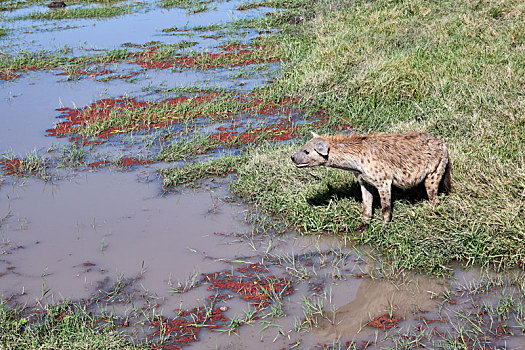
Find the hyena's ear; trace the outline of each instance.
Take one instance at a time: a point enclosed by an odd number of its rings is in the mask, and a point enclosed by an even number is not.
[[[321,136],[316,133],[312,131],[311,132],[311,133],[314,138],[319,137]]]
[[[320,140],[322,141],[317,142],[314,147],[314,150],[322,156],[324,157],[328,156],[329,150],[329,145],[324,140]]]

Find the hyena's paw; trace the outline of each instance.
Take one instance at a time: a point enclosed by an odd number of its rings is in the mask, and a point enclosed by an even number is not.
[[[429,204],[432,206],[438,205],[440,201],[439,200],[437,197],[436,195],[436,197],[429,199]]]
[[[356,233],[359,235],[363,235],[367,230],[368,232],[369,227],[369,223],[363,223],[357,228]]]

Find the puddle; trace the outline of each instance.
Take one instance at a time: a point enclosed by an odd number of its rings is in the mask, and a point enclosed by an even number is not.
[[[61,49],[65,47],[74,48],[81,54],[83,50],[102,49],[108,49],[118,47],[132,37],[134,42],[142,43],[154,40],[161,40],[166,43],[179,43],[184,37],[165,35],[162,29],[173,27],[185,29],[225,23],[240,18],[256,17],[274,10],[267,8],[252,9],[245,11],[236,11],[242,1],[222,1],[213,3],[211,10],[194,14],[189,14],[183,9],[175,8],[167,9],[155,7],[143,10],[137,9],[135,13],[127,14],[113,18],[96,20],[90,19],[44,20],[20,20],[12,22],[5,22],[4,29],[10,32],[8,38],[3,38],[10,42],[9,48],[12,53],[24,51],[31,52],[42,50],[52,51]],[[215,40],[201,40],[199,49],[217,45]],[[35,9],[22,9],[13,16],[23,16],[35,11]]]
[[[465,343],[486,345],[521,344],[519,328],[525,307],[524,275],[514,272],[505,276],[474,270],[457,269],[454,279],[445,280],[400,272],[387,278],[388,264],[371,258],[366,248],[353,246],[333,237],[295,235],[256,231],[243,221],[247,206],[232,204],[224,183],[210,182],[200,191],[185,190],[177,194],[161,195],[158,181],[140,182],[145,169],[122,172],[109,169],[86,173],[53,185],[31,180],[23,180],[0,189],[2,219],[0,227],[2,242],[0,260],[0,294],[12,303],[32,305],[63,300],[81,301],[96,310],[110,309],[114,317],[126,318],[127,326],[122,329],[140,341],[147,338],[156,344],[159,329],[169,329],[160,348],[185,345],[179,326],[192,319],[212,328],[197,330],[186,324],[186,332],[196,332],[201,346],[235,347],[239,349],[328,346],[335,344],[389,347],[403,339],[417,338],[422,345],[437,344],[457,337],[457,325],[468,328],[464,318],[476,317],[482,334],[490,335],[482,342],[479,334],[468,333]],[[211,320],[200,311],[216,309]],[[144,320],[144,312],[159,316]]]
[[[206,257],[219,247],[224,258],[243,255],[238,246],[229,244],[213,232],[242,232],[248,228],[239,221],[238,207],[223,203],[218,197],[224,195],[224,191],[190,192],[164,197],[159,195],[159,183],[146,184],[137,182],[137,173],[106,170],[78,177],[71,181],[62,181],[57,185],[43,185],[35,183],[2,187],[0,194],[3,199],[1,213],[9,213],[1,228],[3,241],[3,271],[7,272],[1,278],[0,289],[4,296],[25,292],[23,300],[29,302],[41,297],[42,284],[56,300],[61,298],[74,299],[83,298],[93,294],[98,283],[107,276],[113,278],[121,274],[129,278],[144,273],[141,283],[145,288],[153,288],[164,295],[169,291],[168,280],[184,280],[191,271],[212,272],[218,265]]]

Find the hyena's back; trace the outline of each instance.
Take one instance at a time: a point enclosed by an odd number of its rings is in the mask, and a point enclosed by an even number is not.
[[[392,185],[404,189],[416,186],[424,181],[429,183],[434,182],[438,185],[441,181],[443,191],[448,193],[451,184],[449,155],[447,147],[442,141],[432,135],[417,133],[409,133],[405,134],[380,134],[363,136],[361,141],[363,145],[361,149],[360,160],[366,173],[386,175],[388,177],[392,176]]]

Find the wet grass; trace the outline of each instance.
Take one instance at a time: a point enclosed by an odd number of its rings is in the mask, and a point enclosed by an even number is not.
[[[162,7],[169,8],[180,8],[185,9],[188,14],[194,14],[208,11],[214,7],[211,3],[215,3],[211,0],[162,0],[160,4]]]
[[[47,159],[38,154],[36,150],[28,153],[24,156],[16,156],[11,153],[6,153],[0,154],[0,170],[2,170],[5,175],[28,176],[34,176],[48,181],[51,177],[47,169],[48,165]]]
[[[12,20],[25,20],[29,19],[34,20],[56,20],[82,18],[108,18],[131,13],[132,7],[130,6],[103,6],[105,7],[75,8],[67,8],[55,9],[51,11],[41,12],[33,12],[25,16],[16,17]]]
[[[282,9],[288,9],[301,8],[310,2],[303,0],[264,0],[262,1],[258,1],[248,2],[241,4],[237,9],[241,11],[261,7],[270,7]]]
[[[42,51],[34,53],[22,52],[13,56],[5,56],[0,58],[0,75],[7,76],[14,76],[16,72],[22,72],[32,70],[41,70],[62,67],[66,70],[71,71],[85,69],[85,65],[130,61],[139,65],[143,69],[211,69],[250,65],[250,64],[276,62],[282,58],[271,48],[265,45],[255,44],[248,47],[231,51],[225,51],[217,53],[203,52],[191,52],[186,55],[181,51],[192,46],[196,43],[183,41],[172,45],[159,43],[153,44],[141,44],[124,43],[125,48],[109,50],[101,54],[71,57],[70,52],[54,52]],[[128,47],[141,49],[135,53]]]
[[[22,1],[14,0],[16,1],[10,0],[2,0],[0,3],[0,11],[11,11],[15,10],[29,7],[34,6],[43,6],[49,3],[51,1],[43,0],[28,0]],[[123,0],[75,0],[73,1],[65,1],[66,5],[85,4],[102,4],[104,5],[117,3]]]
[[[166,169],[161,170],[161,174],[164,179],[163,184],[165,188],[175,187],[177,186],[184,185],[192,187],[198,187],[203,180],[220,177],[224,177],[236,171],[240,164],[244,162],[245,158],[241,156],[225,156],[218,158],[203,162],[199,162],[188,164],[183,167]]]
[[[110,322],[103,321],[101,317],[94,316],[87,312],[82,306],[65,303],[51,305],[42,310],[32,309],[12,308],[8,306],[5,301],[0,301],[0,349],[91,349],[95,348],[102,349],[135,349],[129,338],[120,332],[113,330]]]
[[[400,193],[394,201],[394,221],[388,225],[380,222],[378,210],[370,230],[356,240],[380,249],[401,267],[445,274],[447,263],[457,259],[468,265],[479,264],[503,268],[522,266],[525,259],[525,168],[524,105],[521,91],[525,75],[525,41],[522,3],[514,1],[472,3],[442,2],[438,4],[413,0],[401,3],[378,1],[370,3],[352,2],[335,6],[322,2],[312,9],[317,15],[300,26],[288,26],[279,38],[281,51],[292,61],[283,68],[283,75],[268,93],[302,96],[302,103],[326,108],[332,120],[339,120],[364,132],[388,132],[419,131],[433,134],[445,140],[449,147],[453,166],[453,192],[441,198],[441,204],[432,208],[422,199],[412,199],[411,195]],[[288,158],[296,146],[285,146],[255,151],[243,168],[239,170],[236,191],[259,206],[305,232],[326,231],[336,234],[353,231],[361,218],[361,197],[353,175],[341,171],[325,169],[300,170],[293,167]],[[332,122],[318,132],[334,132]]]
[[[0,74],[7,74],[20,71],[47,69],[58,67],[64,67],[67,69],[71,69],[85,66],[87,64],[116,62],[118,60],[123,60],[129,57],[130,53],[127,49],[114,49],[102,54],[98,55],[71,57],[62,53],[53,53],[46,51],[42,51],[34,53],[26,52],[22,52],[15,56],[2,57],[0,60]]]

